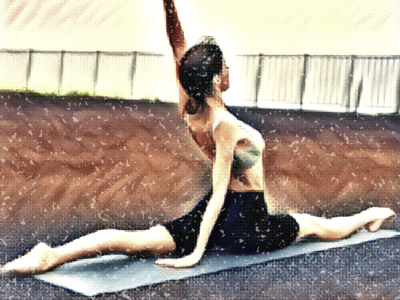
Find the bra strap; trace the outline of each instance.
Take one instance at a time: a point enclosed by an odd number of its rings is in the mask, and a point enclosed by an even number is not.
[[[213,124],[211,130],[211,135],[212,137],[214,133],[217,128],[220,124],[220,123],[226,119],[223,115],[222,117],[218,118]]]

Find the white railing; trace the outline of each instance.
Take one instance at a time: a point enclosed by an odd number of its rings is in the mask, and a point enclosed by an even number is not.
[[[167,101],[172,101],[177,98],[175,75],[172,70],[173,59],[161,54],[137,52],[99,52],[45,51],[29,50],[25,51],[9,50],[0,50],[0,89],[7,90],[31,90],[44,93],[67,94],[73,92],[94,95],[125,98],[130,99],[157,99]]]
[[[227,92],[226,103],[238,103],[248,106],[253,106],[269,108],[282,108],[344,112],[355,112],[371,114],[382,113],[399,113],[400,97],[400,56],[378,56],[288,55],[253,55],[239,56],[231,61],[234,65],[231,74],[231,89]]]
[[[296,55],[245,55],[227,56],[230,72],[231,87],[223,96],[228,105],[273,108],[281,108],[369,113],[399,113],[400,91],[400,56],[350,56]],[[45,51],[23,50],[0,50],[0,90],[30,90],[47,93],[64,94],[74,92],[129,99],[156,99],[175,102],[177,98],[177,89],[172,56],[154,53],[132,52],[99,52]]]

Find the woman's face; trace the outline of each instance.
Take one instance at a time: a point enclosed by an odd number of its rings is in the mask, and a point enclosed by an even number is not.
[[[230,85],[229,78],[229,68],[226,64],[225,59],[223,61],[223,65],[221,75],[221,90],[222,92],[227,91]]]

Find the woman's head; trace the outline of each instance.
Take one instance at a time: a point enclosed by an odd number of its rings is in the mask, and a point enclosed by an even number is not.
[[[215,85],[219,85],[222,91],[226,90],[229,86],[228,71],[224,61],[222,51],[213,38],[206,37],[206,39],[192,47],[188,50],[180,61],[179,72],[179,77],[180,83],[192,100],[188,102],[186,109],[189,114],[200,112],[206,107],[206,98],[213,95],[214,91]]]

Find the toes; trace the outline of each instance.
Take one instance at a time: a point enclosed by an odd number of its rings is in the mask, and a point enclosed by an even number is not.
[[[396,215],[392,209],[388,208],[372,208],[368,210],[373,214],[373,216],[374,220],[370,222],[366,225],[367,229],[372,232],[377,231],[385,221],[392,219],[396,217]]]
[[[377,231],[381,226],[384,220],[375,220],[377,221],[373,221],[367,224],[366,226],[368,230],[368,231],[373,232]]]
[[[4,266],[2,270],[7,273],[30,274],[37,273],[45,271],[49,269],[49,258],[50,254],[49,250],[52,249],[47,245],[43,243],[39,243],[41,244],[36,245],[32,250],[25,255],[8,263]]]

